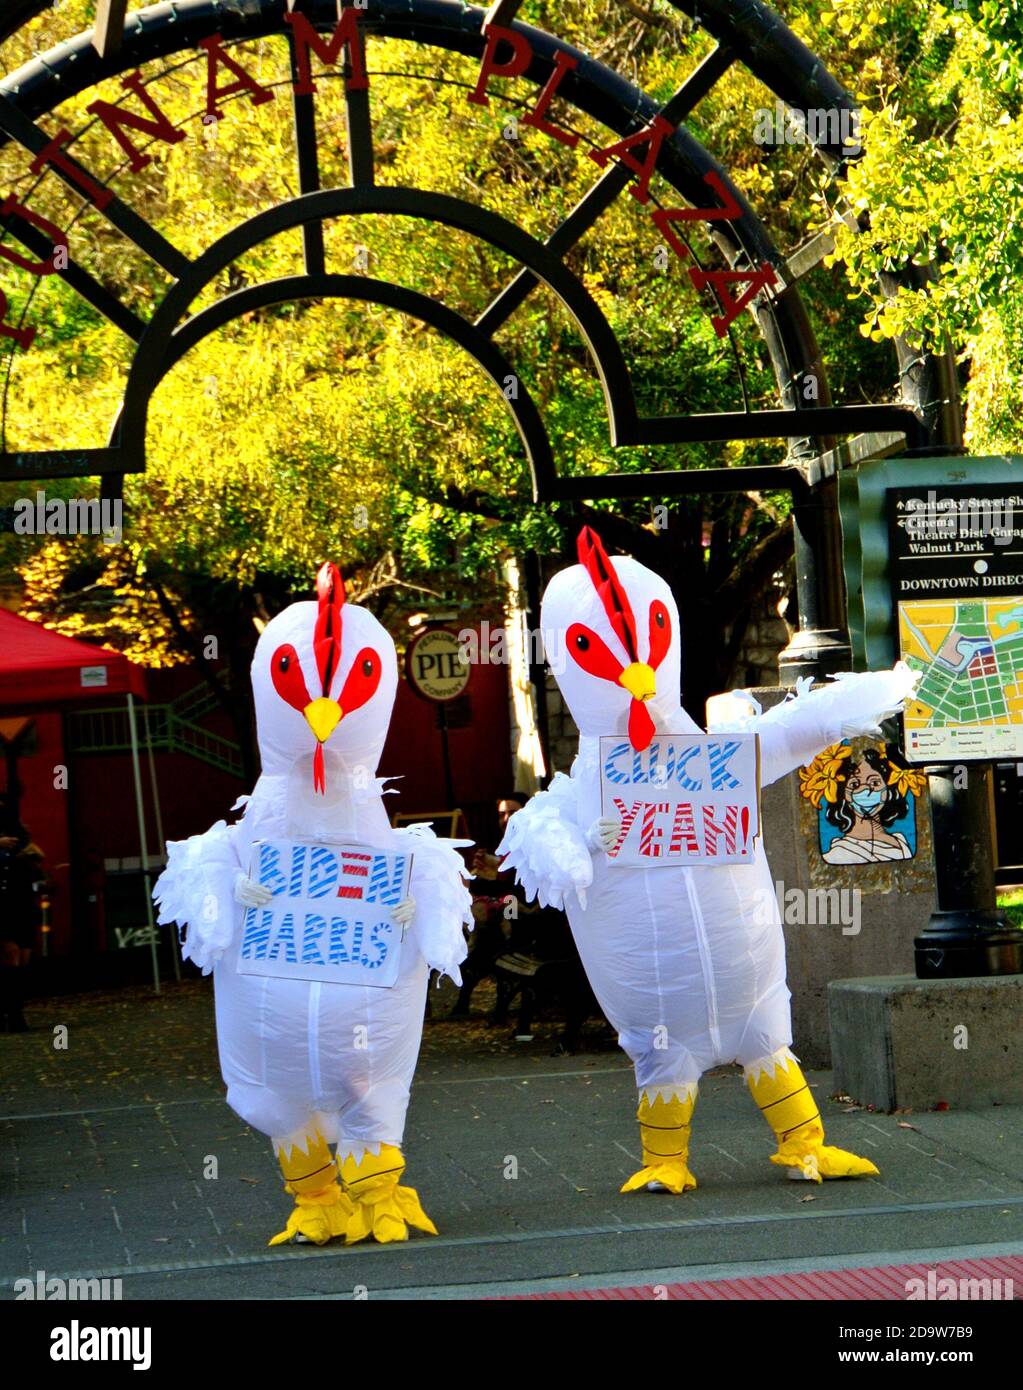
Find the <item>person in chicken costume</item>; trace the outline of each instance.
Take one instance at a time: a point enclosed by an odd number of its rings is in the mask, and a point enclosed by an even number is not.
[[[601,815],[599,736],[624,735],[637,752],[647,749],[656,733],[702,733],[680,703],[681,661],[678,612],[669,586],[631,557],[608,558],[596,532],[584,527],[578,539],[579,564],[555,574],[544,594],[540,622],[546,652],[581,737],[570,777],[560,774],[511,819],[498,850],[532,899],[566,910],[590,984],[636,1070],[643,1163],[621,1190],[657,1190],[680,1194],[697,1186],[687,1164],[690,1128],[700,1075],[716,1065],[740,1062],[754,1099],[778,1138],[773,1160],[793,1176],[819,1180],[877,1173],[870,1161],[827,1145],[816,1103],[793,1054],[783,932],[762,837],[751,863],[732,866],[615,866],[606,857],[623,833],[619,819]],[[877,731],[877,721],[895,712],[914,687],[914,675],[901,664],[892,671],[840,676],[823,689],[799,694],[764,714],[752,714],[730,727],[759,734],[762,785],[784,776],[842,737]]]
[[[392,831],[382,801],[383,782],[375,776],[397,689],[397,659],[392,639],[368,610],[346,603],[340,572],[327,563],[317,575],[317,602],[296,602],[268,623],[258,640],[251,671],[262,771],[238,823],[219,822],[204,834],[168,844],[168,862],[154,889],[161,922],[188,926],[182,954],[214,977],[218,1044],[228,1103],[244,1121],[271,1137],[295,1209],[271,1245],[290,1240],[320,1244],[342,1235],[349,1244],[371,1236],[381,1242],[405,1240],[410,1226],[436,1235],[413,1189],[398,1184],[405,1165],[401,1145],[412,1078],[420,1044],[429,971],[434,968],[460,982],[459,965],[467,953],[463,925],[472,922],[459,841],[438,839],[427,826]],[[246,908],[264,908],[270,891],[249,877],[255,843],[275,838],[326,844],[348,842],[412,854],[411,893],[392,913],[403,934],[397,981],[388,988],[239,973],[239,929]]]

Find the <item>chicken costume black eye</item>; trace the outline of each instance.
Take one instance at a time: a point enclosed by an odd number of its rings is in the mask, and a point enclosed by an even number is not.
[[[576,664],[589,674],[608,680],[617,680],[623,668],[621,662],[613,655],[599,635],[580,624],[572,624],[568,629],[566,637],[570,652]]]
[[[382,674],[382,666],[379,655],[369,647],[359,652],[345,681],[338,702],[346,715],[363,706],[374,694],[379,686]]]
[[[310,703],[310,699],[295,648],[288,644],[276,650],[272,658],[270,670],[272,682],[277,694],[293,708],[301,711]]]
[[[649,615],[649,664],[655,671],[667,653],[671,644],[671,621],[666,605],[660,600],[654,600],[651,605]]]

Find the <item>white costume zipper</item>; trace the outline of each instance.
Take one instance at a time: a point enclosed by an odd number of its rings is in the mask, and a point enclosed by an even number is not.
[[[308,1000],[308,1046],[311,1092],[315,1105],[319,1107],[321,1096],[321,1078],[319,1048],[319,1022],[321,985],[318,981],[310,984]]]
[[[698,895],[692,881],[692,869],[685,869],[684,873],[704,980],[708,1019],[708,1030],[716,1055],[720,1056],[721,1042],[718,1024],[718,1016],[715,981],[713,969],[703,916],[699,904]]]

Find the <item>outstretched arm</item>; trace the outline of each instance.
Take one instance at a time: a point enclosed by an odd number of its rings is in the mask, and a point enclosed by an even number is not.
[[[574,893],[585,907],[585,893],[593,878],[593,852],[598,844],[578,823],[577,800],[578,785],[569,777],[559,772],[547,790],[532,797],[525,807],[510,818],[505,835],[497,850],[505,869],[513,869],[529,900],[537,898],[540,904],[564,910],[566,898]]]
[[[709,732],[755,732],[760,736],[761,784],[766,786],[810,761],[823,749],[846,738],[880,733],[880,721],[901,711],[904,700],[912,694],[919,676],[901,661],[890,671],[837,674],[822,689],[809,690],[809,679],[798,682],[795,694],[765,713],[753,712],[759,708],[752,697],[736,691],[737,697],[746,699],[750,712],[746,718],[713,725]]]

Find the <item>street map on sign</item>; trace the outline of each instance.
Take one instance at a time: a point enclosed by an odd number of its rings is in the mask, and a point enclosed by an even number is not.
[[[1019,598],[989,598],[952,601],[912,601],[899,603],[899,633],[901,654],[911,667],[924,673],[914,698],[907,702],[905,714],[906,752],[910,762],[953,761],[957,758],[1013,758],[1023,756],[1023,603]]]

